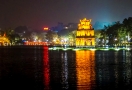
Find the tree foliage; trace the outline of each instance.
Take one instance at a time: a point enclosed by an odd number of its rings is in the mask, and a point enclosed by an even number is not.
[[[128,37],[130,37],[132,34],[132,17],[127,18],[129,19],[125,18],[121,24],[119,21],[114,23],[113,25],[105,26],[104,30],[106,30],[106,32],[102,31],[101,33],[103,36],[104,38],[105,34],[109,39],[109,44],[114,44],[115,43],[115,39],[117,39],[116,43],[120,43],[129,42]]]

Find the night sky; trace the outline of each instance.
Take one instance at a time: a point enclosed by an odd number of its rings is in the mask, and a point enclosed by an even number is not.
[[[9,27],[14,28],[18,26],[27,26],[33,29],[41,29],[46,26],[50,27],[55,26],[56,26],[58,22],[61,22],[65,24],[72,23],[79,23],[79,20],[84,18],[85,17],[88,19],[92,19],[92,23],[93,25],[98,22],[102,22],[111,23],[117,21],[121,21],[125,18],[131,17],[132,15],[132,0],[0,0],[0,28],[7,28]]]

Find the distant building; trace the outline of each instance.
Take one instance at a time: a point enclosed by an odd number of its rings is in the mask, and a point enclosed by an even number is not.
[[[94,29],[92,27],[91,23],[91,19],[87,20],[85,17],[84,19],[80,20],[80,24],[79,22],[78,27],[76,35],[76,46],[79,47],[91,47],[95,46],[95,40]]]
[[[70,31],[75,30],[76,30],[77,26],[77,23],[69,23],[65,25],[63,23],[59,22],[58,22],[57,26],[49,28],[51,29],[49,30],[51,30],[58,33],[59,32],[61,32],[63,30],[72,30]]]
[[[52,27],[49,29],[55,32],[58,32],[64,29],[64,24],[60,22],[58,22],[57,26],[53,27]]]
[[[67,23],[69,24],[65,25],[64,29],[68,29],[75,30],[76,29],[78,24],[76,23]]]

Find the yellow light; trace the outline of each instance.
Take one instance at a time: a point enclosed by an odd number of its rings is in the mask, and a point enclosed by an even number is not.
[[[94,32],[94,28],[93,30],[91,23],[91,19],[88,19],[88,20],[85,18],[79,21],[81,22],[78,24],[78,29],[76,35],[77,36],[76,41],[76,46],[94,46],[95,44]]]
[[[78,24],[78,29],[92,29],[91,20],[92,19],[87,20],[85,17],[84,19],[80,20],[80,24]]]
[[[49,28],[48,27],[44,27],[44,30],[49,30]]]
[[[95,82],[95,78],[96,80],[95,76],[96,72],[95,74],[95,51],[85,50],[87,51],[81,50],[77,50],[76,53],[76,71],[77,81],[77,85],[80,86],[76,88],[79,90],[81,90],[81,88],[85,86],[85,88],[88,88],[86,89],[91,90],[92,86],[92,84],[96,83]]]

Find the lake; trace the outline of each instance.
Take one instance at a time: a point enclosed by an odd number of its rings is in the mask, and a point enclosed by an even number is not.
[[[0,90],[5,90],[9,89],[16,90],[110,90],[117,89],[130,90],[132,83],[132,50],[117,50],[119,51],[113,50],[49,50],[48,47],[44,46],[8,46],[6,47],[0,47]]]

